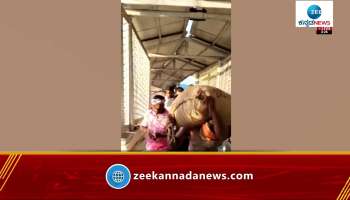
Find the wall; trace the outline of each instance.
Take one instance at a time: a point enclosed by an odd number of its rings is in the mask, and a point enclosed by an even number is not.
[[[130,28],[131,28],[129,24],[123,16],[122,21],[123,26],[122,29],[122,58],[123,62],[122,71],[122,77],[123,77],[121,94],[122,98],[122,124],[125,125],[129,125],[130,123],[130,83],[129,85],[130,79],[130,59],[131,59],[130,55],[131,47]]]
[[[130,20],[123,19],[123,71],[122,94],[122,108],[123,122],[124,128],[128,128],[128,125],[132,125],[137,121],[143,117],[145,113],[149,106],[150,92],[150,62],[148,57],[131,24],[130,25]]]
[[[198,80],[198,84],[203,85],[208,85],[216,87],[230,94],[231,94],[231,61],[232,60],[228,59],[225,61],[214,65],[200,72],[199,73]]]
[[[133,88],[134,93],[133,110],[133,120],[137,120],[143,117],[145,113],[149,106],[150,96],[150,62],[148,57],[134,31],[132,32],[133,58],[132,56],[133,62],[132,60],[133,66],[133,84],[134,90]]]

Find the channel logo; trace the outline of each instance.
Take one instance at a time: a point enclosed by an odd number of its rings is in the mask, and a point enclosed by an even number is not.
[[[296,1],[296,27],[333,27],[333,1]]]
[[[126,187],[130,182],[131,178],[131,174],[129,169],[125,165],[119,164],[114,164],[107,169],[106,174],[106,180],[109,186],[114,189],[122,189]]]
[[[313,5],[309,6],[309,7],[307,11],[308,16],[312,19],[317,19],[321,16],[322,12],[321,8],[317,5]]]

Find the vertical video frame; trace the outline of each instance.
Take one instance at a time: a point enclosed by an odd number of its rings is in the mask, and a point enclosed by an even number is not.
[[[197,5],[192,0],[185,4],[170,0],[162,1],[147,0],[143,1],[122,0],[121,15],[122,23],[122,60],[121,64],[122,82],[121,104],[122,124],[121,151],[230,151],[231,143],[230,139],[231,135],[231,1],[226,1],[220,4],[210,1]]]

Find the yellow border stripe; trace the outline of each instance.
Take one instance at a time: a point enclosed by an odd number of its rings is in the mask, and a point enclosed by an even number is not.
[[[346,197],[349,191],[349,186],[343,193],[340,200],[346,200]]]
[[[346,191],[347,186],[350,181],[350,176],[347,181],[343,187],[341,191],[336,200],[341,200],[344,193],[344,191]]]
[[[348,200],[349,199],[350,191],[350,186],[349,188],[350,184],[348,184],[348,188],[346,192],[344,194],[344,198],[341,200]]]
[[[7,158],[4,164],[1,169],[0,173],[0,177],[2,177],[2,175],[10,159],[13,155],[14,154],[10,154]]]
[[[14,157],[12,161],[7,169],[2,176],[2,179],[5,179],[6,178],[9,171],[11,171],[12,167],[13,169],[13,164],[14,164],[16,160],[18,155],[14,155]]]
[[[18,155],[17,160],[13,166],[5,181],[2,186],[1,185],[0,192],[1,192],[9,179],[9,178],[13,172],[17,165],[22,155],[20,155],[22,154]]]
[[[344,196],[347,192],[349,188],[350,182],[350,176],[347,181],[343,187],[339,195],[338,196],[337,200],[344,200],[343,196],[344,198]]]
[[[0,177],[0,179],[4,179],[5,178],[5,174],[6,174],[8,170],[11,166],[16,157],[16,155],[12,155],[2,174]]]

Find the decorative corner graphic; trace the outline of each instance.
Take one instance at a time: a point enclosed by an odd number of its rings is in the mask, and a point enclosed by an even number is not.
[[[341,191],[337,199],[335,200],[349,200],[350,194],[350,176],[347,181]]]
[[[23,154],[10,154],[7,158],[0,171],[0,192],[3,190],[6,184],[10,177],[17,165],[22,155]]]

